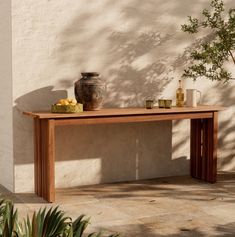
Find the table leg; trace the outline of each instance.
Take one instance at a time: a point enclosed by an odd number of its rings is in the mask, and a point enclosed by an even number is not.
[[[218,112],[213,112],[213,118],[195,119],[191,119],[191,129],[190,160],[190,166],[191,176],[195,178],[200,179],[212,183],[216,182],[217,170],[217,143],[218,121]]]
[[[34,131],[35,149],[34,153],[35,159],[35,193],[49,202],[55,202],[55,174],[54,176],[55,170],[55,138],[54,119],[42,119],[34,118]]]

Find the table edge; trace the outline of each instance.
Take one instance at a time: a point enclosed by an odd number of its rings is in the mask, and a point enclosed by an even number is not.
[[[195,113],[216,112],[218,112],[227,109],[226,107],[218,106],[213,106],[203,105],[201,110],[196,107],[194,111],[193,109],[195,108],[189,107],[188,106],[189,111],[185,110],[186,107],[182,107],[185,108],[181,112],[179,107],[179,111],[172,111],[169,109],[162,109],[162,111],[156,111],[157,107],[154,109],[149,110],[145,110],[145,108],[120,108],[120,110],[131,109],[143,109],[142,111],[130,113],[116,114],[117,113],[111,114],[112,113],[102,114],[92,114],[93,111],[84,111],[90,113],[84,114],[84,112],[79,113],[83,115],[79,116],[78,114],[71,114],[71,116],[68,115],[70,114],[56,113],[54,114],[49,111],[34,111],[36,112],[30,111],[23,111],[23,114],[34,118],[43,119],[69,119],[84,118],[88,118],[93,117],[91,118],[106,117],[110,117],[135,116],[146,115],[146,116],[150,115],[171,114]],[[110,110],[115,109],[119,110],[119,108],[104,108],[104,110]],[[55,116],[48,116],[48,114],[52,115],[53,114]]]

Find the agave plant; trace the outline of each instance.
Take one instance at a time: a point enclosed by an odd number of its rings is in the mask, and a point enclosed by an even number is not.
[[[17,210],[14,210],[14,205],[9,201],[2,199],[4,200],[0,200],[0,237],[14,237],[18,236],[17,232],[15,231],[17,228],[17,223],[18,217]]]
[[[0,200],[0,237],[83,237],[84,232],[90,222],[90,219],[85,217],[85,215],[81,215],[74,221],[69,217],[65,216],[65,213],[57,207],[53,208],[53,207],[48,210],[45,208],[33,213],[32,219],[28,216],[20,222],[18,219],[18,210],[14,208],[14,204],[10,201],[4,200]],[[101,237],[101,233],[92,233],[87,235],[87,237]],[[108,237],[117,237],[120,235],[111,235]]]

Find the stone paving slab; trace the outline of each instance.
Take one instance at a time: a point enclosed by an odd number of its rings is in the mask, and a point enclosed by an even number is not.
[[[103,229],[105,234],[112,233],[119,233],[124,237],[170,237],[183,236],[195,237],[222,236],[235,237],[235,173],[219,173],[217,184],[208,184],[191,178],[187,176],[179,177],[162,178],[151,180],[88,186],[57,190],[55,206],[59,205],[67,214],[74,218],[81,214],[85,214],[91,217],[91,224],[89,227],[89,232]],[[1,187],[0,191],[4,196],[13,200],[20,213],[20,217],[25,217],[27,214],[32,215],[34,211],[44,206],[48,207],[53,206],[40,198],[33,194],[13,194]]]

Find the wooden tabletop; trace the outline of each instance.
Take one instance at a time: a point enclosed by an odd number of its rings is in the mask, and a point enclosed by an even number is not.
[[[28,112],[26,111],[22,113],[24,114],[35,118],[46,119],[55,119],[64,118],[95,117],[108,117],[138,115],[147,115],[168,114],[190,113],[211,112],[224,110],[225,108],[221,106],[203,105],[201,105],[194,108],[192,107],[183,107],[181,108],[177,107],[173,107],[170,109],[164,109],[156,107],[152,109],[140,108],[106,108],[96,111],[86,111],[78,113],[52,113],[48,111]]]

